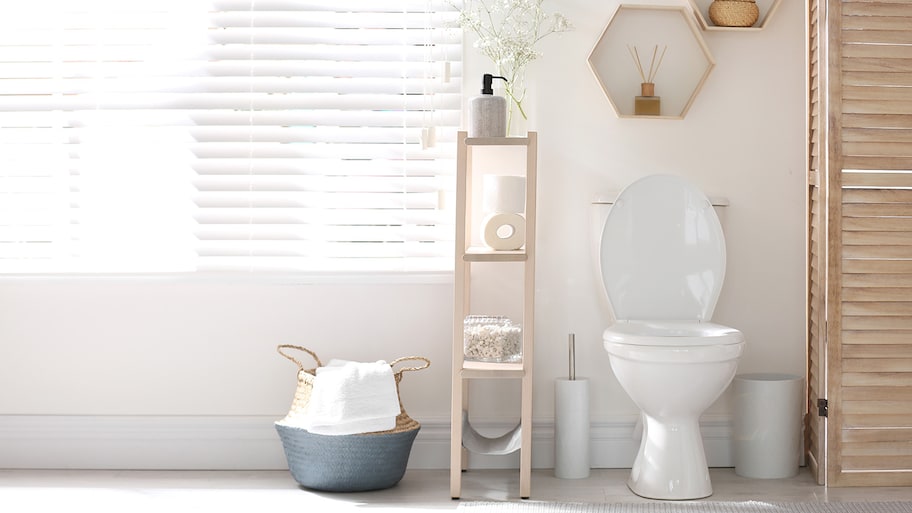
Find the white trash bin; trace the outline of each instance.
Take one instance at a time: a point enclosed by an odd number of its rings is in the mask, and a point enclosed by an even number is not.
[[[804,377],[786,374],[759,373],[739,375],[733,380],[733,391],[735,404],[734,421],[734,458],[736,474],[743,477],[767,479],[792,477],[798,473],[800,458],[801,421],[805,394]]]

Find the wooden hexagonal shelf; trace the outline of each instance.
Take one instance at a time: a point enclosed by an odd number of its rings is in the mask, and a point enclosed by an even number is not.
[[[622,4],[617,8],[587,59],[589,66],[616,113],[620,117],[683,119],[716,63],[703,39],[692,10],[686,7]],[[660,98],[661,109],[658,115],[635,115],[635,98],[641,95],[641,74],[631,53],[635,46],[643,68],[648,68],[652,62],[660,62],[654,77],[655,95]],[[660,60],[656,58],[656,48],[665,53]]]
[[[734,27],[718,26],[713,23],[709,16],[709,8],[714,0],[688,0],[692,7],[698,22],[703,30],[714,31],[753,31],[762,30],[768,23],[780,5],[783,0],[756,0],[757,7],[759,8],[759,17],[757,22],[751,27]]]

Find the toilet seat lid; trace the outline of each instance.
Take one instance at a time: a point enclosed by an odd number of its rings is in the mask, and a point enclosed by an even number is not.
[[[607,217],[601,240],[600,263],[604,285],[616,319],[652,319],[708,321],[711,317],[720,293],[725,271],[725,240],[720,223],[711,203],[701,190],[683,178],[667,175],[651,175],[632,183],[619,194]]]

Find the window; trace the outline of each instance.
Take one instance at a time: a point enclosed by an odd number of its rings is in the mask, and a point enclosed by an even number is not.
[[[33,0],[16,5],[0,22],[0,273],[118,273],[234,271],[422,271],[452,269],[453,214],[441,199],[453,188],[455,131],[460,122],[461,30],[453,26],[457,14],[446,0],[349,0],[317,1],[295,0]]]

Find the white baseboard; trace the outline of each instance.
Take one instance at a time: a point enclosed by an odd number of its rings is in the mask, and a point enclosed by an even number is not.
[[[0,468],[31,469],[47,468],[66,469],[266,469],[286,468],[283,451],[272,425],[274,418],[255,416],[40,416],[0,416]]]
[[[281,444],[273,426],[274,416],[83,416],[0,415],[0,468],[7,469],[240,469],[258,470],[287,468]],[[616,420],[592,422],[590,430],[591,464],[593,468],[630,468],[639,445],[634,438],[635,416]],[[450,418],[419,419],[423,425],[410,454],[409,469],[449,469]],[[705,417],[701,423],[708,463],[713,467],[733,467],[731,421],[727,416]],[[533,423],[533,468],[553,468],[553,443],[554,427],[552,419],[537,419]],[[470,468],[518,468],[518,453],[505,456],[470,455]],[[473,426],[483,433],[505,432],[509,427],[498,421],[473,420]]]

